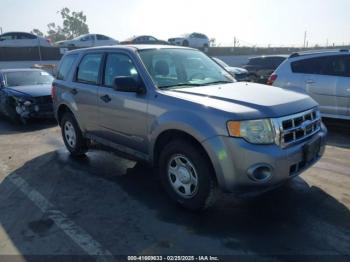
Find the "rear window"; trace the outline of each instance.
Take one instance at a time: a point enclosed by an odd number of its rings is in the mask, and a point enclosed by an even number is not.
[[[262,66],[263,67],[273,69],[277,68],[285,59],[284,57],[263,57],[259,58],[253,58],[249,60],[248,65]]]
[[[66,80],[67,77],[72,68],[72,66],[74,62],[78,55],[76,54],[72,54],[64,57],[62,61],[58,70],[57,77],[57,79],[62,80]]]
[[[35,70],[31,71],[30,70],[26,70],[24,71],[18,71],[8,72],[4,73],[5,82],[5,86],[8,87],[16,87],[32,85],[47,85],[52,83],[53,79],[53,77],[48,73],[44,71],[39,71]]]

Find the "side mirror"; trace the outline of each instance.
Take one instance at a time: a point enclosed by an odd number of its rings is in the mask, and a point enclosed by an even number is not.
[[[134,92],[140,94],[146,93],[145,92],[145,88],[141,82],[136,80],[132,77],[122,76],[118,77],[115,77],[114,79],[113,86],[114,90],[122,92]]]

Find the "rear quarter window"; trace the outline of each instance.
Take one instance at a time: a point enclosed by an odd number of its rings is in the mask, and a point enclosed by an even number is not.
[[[58,70],[57,77],[55,77],[59,80],[66,80],[69,73],[72,69],[72,67],[78,55],[76,54],[72,54],[64,57],[62,61]]]

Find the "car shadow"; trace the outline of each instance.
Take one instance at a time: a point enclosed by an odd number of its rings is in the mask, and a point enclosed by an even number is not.
[[[323,118],[322,120],[328,129],[328,133],[327,144],[333,146],[345,148],[350,148],[350,120],[333,119],[329,118]]]
[[[320,188],[308,185],[300,176],[289,184],[280,188],[255,197],[238,198],[230,194],[222,194],[216,204],[210,209],[201,213],[191,212],[181,208],[167,197],[154,170],[144,165],[126,160],[103,152],[93,151],[86,156],[73,159],[65,150],[61,149],[35,158],[10,174],[0,185],[0,195],[4,196],[9,189],[11,194],[0,202],[0,210],[8,210],[0,213],[0,221],[3,228],[17,249],[25,253],[29,245],[35,246],[34,242],[28,243],[17,235],[22,231],[33,233],[33,221],[42,221],[46,227],[45,214],[39,215],[35,205],[24,205],[22,201],[27,201],[19,190],[11,189],[11,176],[19,176],[26,180],[33,188],[42,194],[70,218],[91,234],[114,254],[139,254],[148,247],[157,244],[157,252],[168,254],[174,252],[206,254],[259,254],[263,255],[294,254],[350,254],[350,213],[347,207]],[[23,213],[28,214],[22,219],[23,227],[15,229],[13,218]],[[114,237],[115,235],[123,237],[123,243]],[[42,232],[38,232],[43,236],[48,237]]]
[[[0,135],[3,134],[9,134],[20,133],[31,132],[40,130],[57,126],[57,123],[55,119],[34,119],[28,120],[26,124],[24,124],[20,123],[16,124],[12,122],[7,118],[3,116],[0,115]]]

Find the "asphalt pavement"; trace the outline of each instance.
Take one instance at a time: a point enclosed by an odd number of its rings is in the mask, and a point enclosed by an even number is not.
[[[335,120],[326,120],[329,131],[329,140],[324,157],[314,166],[299,177],[277,189],[255,197],[237,197],[231,194],[221,194],[217,204],[205,212],[199,214],[187,211],[170,201],[163,190],[153,170],[146,166],[102,151],[91,151],[84,157],[77,159],[70,157],[62,142],[60,130],[54,123],[33,122],[25,126],[16,126],[0,118],[0,261],[9,255],[24,260],[32,256],[45,255],[81,255],[87,258],[102,255],[112,258],[117,255],[233,255],[243,257],[259,257],[278,260],[282,257],[305,255],[348,260],[350,252],[350,122]]]

